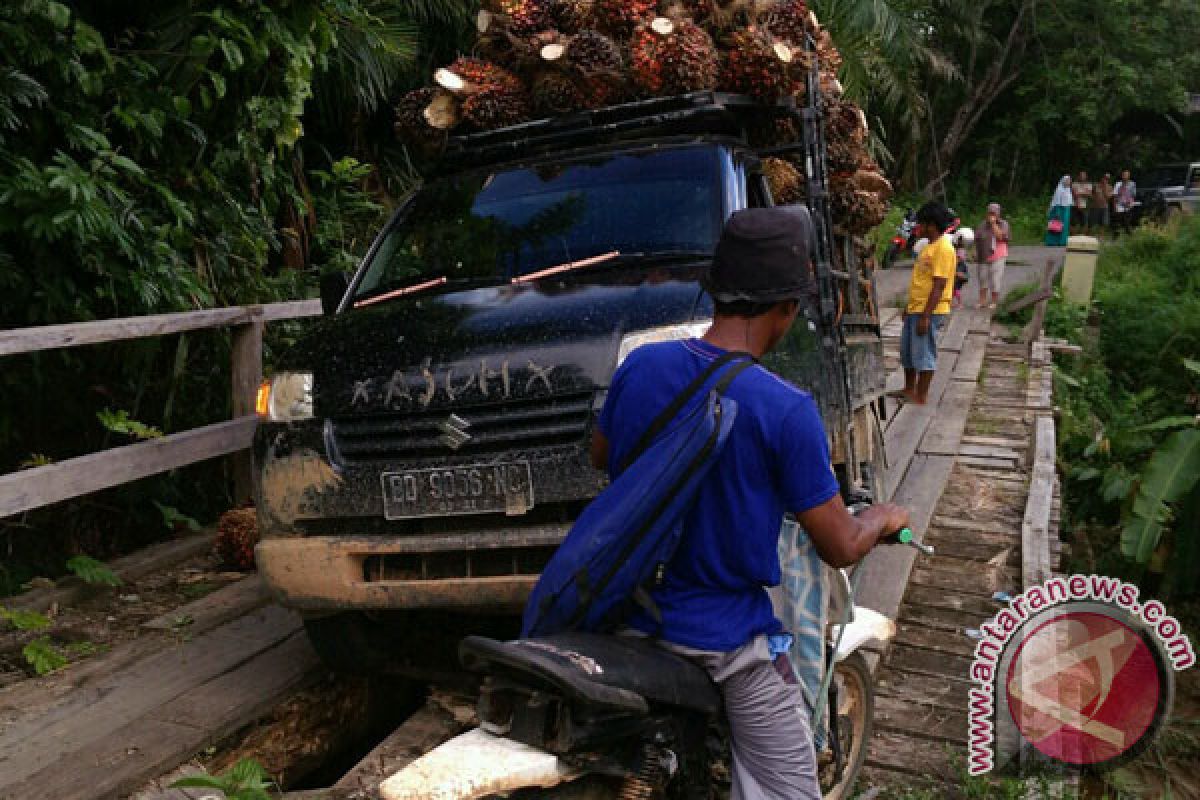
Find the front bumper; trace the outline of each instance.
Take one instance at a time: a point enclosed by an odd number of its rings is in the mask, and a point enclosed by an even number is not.
[[[508,530],[411,535],[325,536],[274,538],[261,541],[256,548],[257,566],[265,582],[281,604],[304,611],[330,611],[356,609],[454,609],[499,612],[520,611],[546,560],[566,535],[568,525],[545,525]]]

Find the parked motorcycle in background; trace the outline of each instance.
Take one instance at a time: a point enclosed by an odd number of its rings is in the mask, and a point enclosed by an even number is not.
[[[897,228],[883,257],[882,267],[886,269],[892,267],[899,256],[903,254],[915,255],[913,249],[916,242],[915,230],[916,226],[916,213],[914,209],[908,208],[903,219]]]

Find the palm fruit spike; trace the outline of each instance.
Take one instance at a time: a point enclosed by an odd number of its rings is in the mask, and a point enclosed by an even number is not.
[[[483,7],[484,12],[502,17],[512,33],[519,35],[531,34],[545,29],[551,26],[548,0],[485,0]]]
[[[639,26],[630,42],[630,72],[635,84],[645,92],[652,95],[681,93],[715,88],[719,74],[719,56],[711,37],[697,25],[684,17],[673,19],[658,16],[648,25]]]
[[[399,139],[406,144],[424,150],[433,150],[439,148],[445,140],[445,132],[429,124],[424,113],[438,93],[437,89],[427,87],[414,90],[405,94],[396,105],[394,129]]]
[[[657,0],[595,0],[593,11],[598,28],[604,32],[620,38],[628,37],[639,24],[647,22],[655,16],[658,4]]]
[[[797,167],[787,160],[779,158],[766,158],[763,162],[762,169],[770,187],[773,200],[778,205],[784,205],[798,202],[804,198],[804,179]]]
[[[618,100],[625,91],[625,75],[621,50],[611,39],[594,30],[586,30],[571,38],[565,49],[565,60],[568,66],[579,75],[578,86],[583,93],[585,107],[594,108],[609,104]]]
[[[549,14],[551,26],[566,34],[575,34],[587,29],[593,24],[595,0],[551,0],[549,8]]]
[[[521,94],[505,91],[494,87],[483,89],[465,98],[462,102],[461,110],[464,119],[479,130],[489,130],[513,125],[528,119],[530,110],[527,99]]]
[[[252,508],[241,508],[225,512],[218,518],[217,533],[214,543],[214,549],[223,566],[238,570],[249,570],[255,568],[254,549],[259,537],[256,511]]]
[[[811,14],[804,0],[778,0],[766,14],[768,31],[777,37],[795,46],[802,46],[806,36],[816,31],[811,26],[815,18]]]
[[[435,83],[454,94],[467,94],[487,89],[493,89],[517,95],[523,91],[523,84],[513,73],[493,63],[475,57],[459,57],[448,67],[437,70],[434,76]]]
[[[531,91],[531,98],[534,110],[539,114],[550,115],[565,114],[584,108],[586,104],[586,99],[576,80],[564,72],[550,71],[541,75],[534,81]]]
[[[750,95],[763,100],[776,100],[792,93],[795,84],[789,70],[794,57],[793,49],[757,26],[753,26],[730,33],[720,88]]]

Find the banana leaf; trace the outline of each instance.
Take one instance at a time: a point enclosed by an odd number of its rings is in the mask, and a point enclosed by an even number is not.
[[[1200,477],[1200,429],[1189,429],[1176,432],[1166,439],[1150,458],[1140,479],[1136,495],[1125,521],[1121,544],[1123,554],[1143,564],[1147,563],[1156,548],[1171,517],[1170,504],[1177,502],[1195,488]]]

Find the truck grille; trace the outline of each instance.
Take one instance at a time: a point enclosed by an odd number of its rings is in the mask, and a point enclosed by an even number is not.
[[[469,454],[577,443],[586,434],[592,411],[593,393],[587,392],[491,406],[413,413],[403,413],[334,419],[332,425],[334,440],[340,455],[345,462],[365,462],[412,459],[427,456],[445,456],[450,453]]]

